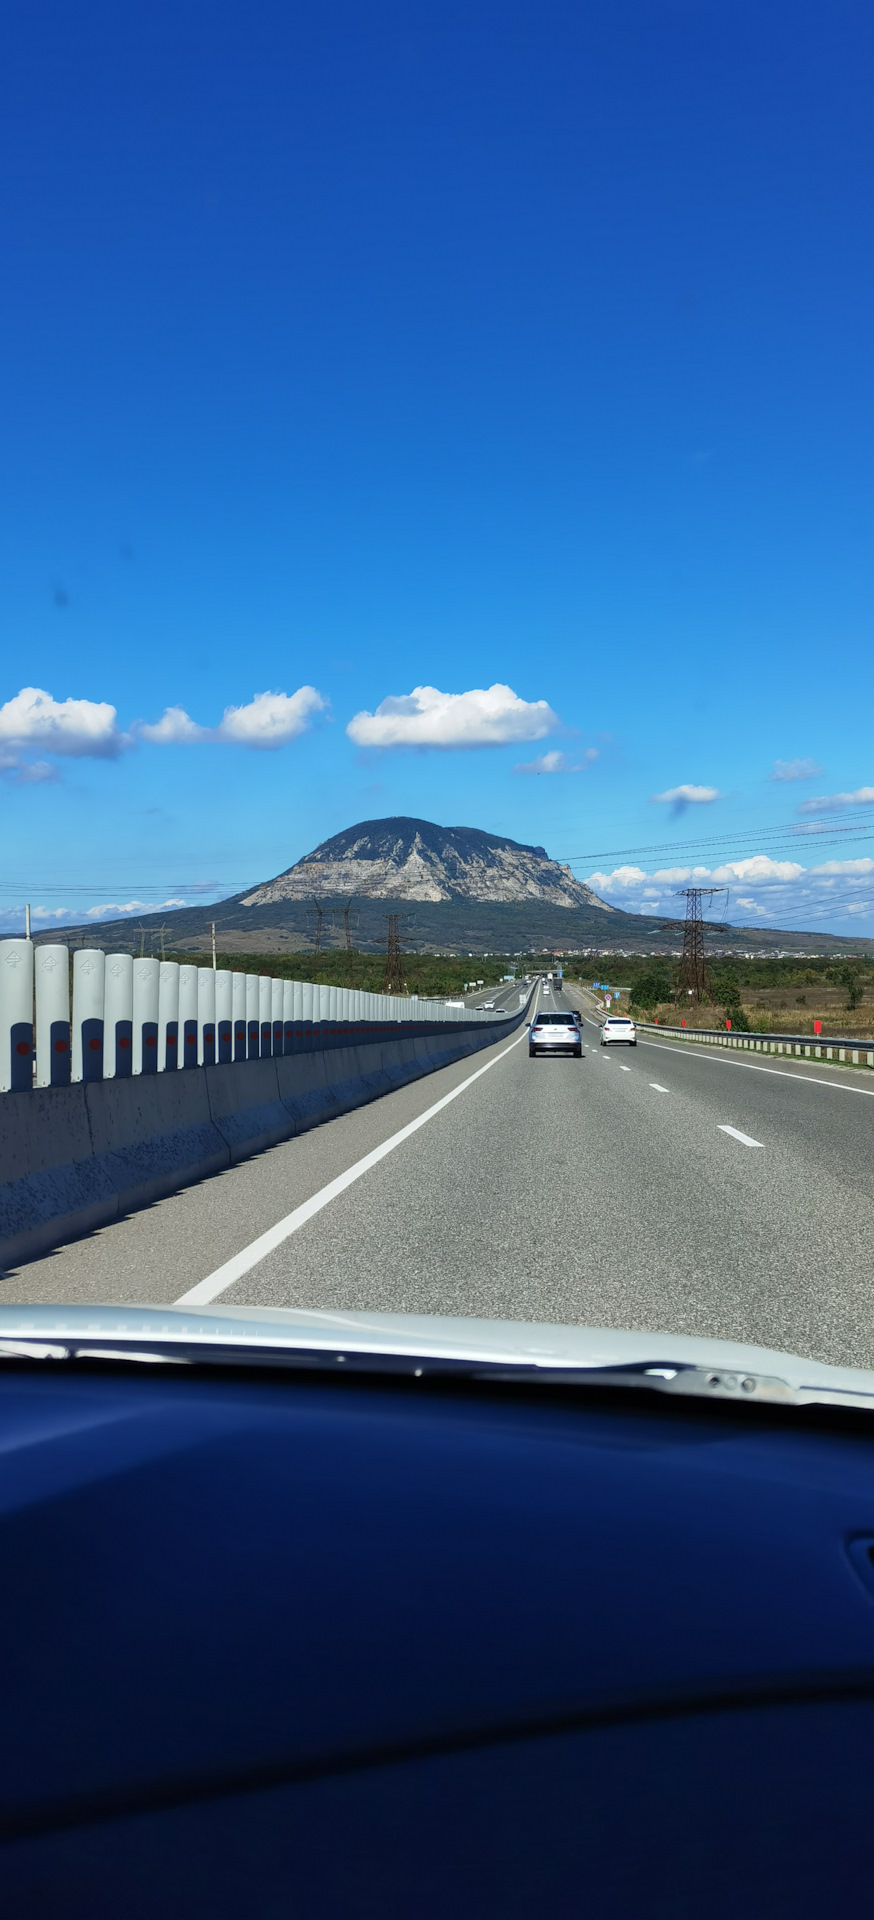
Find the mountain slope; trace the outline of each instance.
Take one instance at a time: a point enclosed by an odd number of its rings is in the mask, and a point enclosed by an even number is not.
[[[587,886],[575,879],[570,869],[549,859],[544,849],[467,827],[446,828],[419,819],[399,817],[360,823],[327,840],[285,872],[240,898],[244,907],[260,907],[280,902],[341,895],[425,902],[463,900],[506,904],[539,901],[557,908],[597,907],[608,913],[614,911]]]
[[[402,943],[410,951],[443,953],[628,952],[680,952],[683,945],[682,921],[626,912],[603,901],[564,866],[549,859],[544,849],[468,828],[443,828],[426,821],[402,817],[360,823],[326,841],[278,877],[211,905],[141,913],[135,921],[118,919],[48,930],[36,936],[38,943],[62,939],[70,944],[140,952],[209,951],[213,924],[219,949],[223,954],[311,950],[318,929],[323,946],[343,945],[348,937],[361,950],[385,950],[388,911],[400,911]],[[757,927],[708,932],[709,950],[827,953],[874,951],[874,942],[819,933],[815,935]]]

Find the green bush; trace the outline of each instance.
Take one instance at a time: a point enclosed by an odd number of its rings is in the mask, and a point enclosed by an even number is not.
[[[631,1005],[642,1011],[651,1011],[671,1000],[673,988],[671,979],[667,969],[663,967],[651,966],[641,973],[633,985],[631,991]]]

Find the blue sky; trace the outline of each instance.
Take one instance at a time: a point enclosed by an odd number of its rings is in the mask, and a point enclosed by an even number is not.
[[[867,4],[685,0],[394,3],[103,5],[35,4],[7,25],[0,124],[4,272],[0,534],[2,925],[16,932],[25,898],[46,926],[112,905],[213,899],[275,872],[354,820],[402,812],[543,844],[622,905],[656,912],[692,869],[727,878],[733,919],[874,934],[874,747],[872,743],[872,13]]]

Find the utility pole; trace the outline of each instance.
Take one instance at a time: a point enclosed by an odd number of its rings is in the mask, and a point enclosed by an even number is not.
[[[687,899],[683,953],[679,969],[678,992],[691,994],[697,1004],[712,998],[706,967],[702,899],[706,896],[710,902],[715,894],[728,890],[719,888],[712,889],[694,888],[678,889],[678,896]]]
[[[215,922],[211,922],[211,929],[212,953],[212,965],[213,971],[217,971],[216,937]]]
[[[31,908],[29,904],[25,904],[25,938],[30,940],[31,936]]]
[[[313,895],[313,907],[315,915],[315,927],[314,952],[317,956],[321,951],[322,929],[324,910],[320,901]]]
[[[388,918],[387,960],[384,981],[384,992],[392,994],[403,994],[405,987],[402,965],[399,928],[400,915],[390,914]]]
[[[352,943],[350,925],[350,911],[354,896],[347,901],[343,911],[344,932],[345,950],[349,953],[352,949]]]

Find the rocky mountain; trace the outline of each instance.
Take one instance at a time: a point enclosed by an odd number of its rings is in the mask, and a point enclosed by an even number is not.
[[[611,907],[540,848],[470,828],[442,828],[430,822],[402,817],[361,823],[327,840],[277,878],[212,904],[141,913],[135,921],[117,919],[44,931],[37,939],[144,953],[209,952],[214,928],[218,950],[224,955],[312,951],[317,939],[325,949],[351,943],[362,951],[385,951],[389,912],[400,911],[403,946],[413,952],[493,954],[681,952],[683,923]],[[874,942],[759,928],[735,928],[719,946],[742,952],[844,953],[874,950]]]
[[[317,898],[348,896],[433,903],[464,900],[495,904],[517,904],[538,901],[556,908],[596,907],[610,913],[614,911],[566,867],[550,859],[543,847],[525,845],[504,837],[465,827],[444,827],[415,818],[398,817],[362,822],[326,840],[281,875],[240,897],[240,905],[249,908]]]

